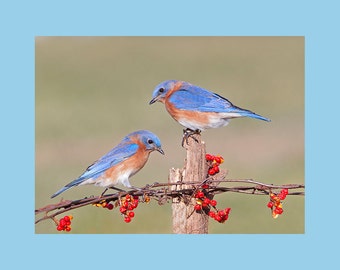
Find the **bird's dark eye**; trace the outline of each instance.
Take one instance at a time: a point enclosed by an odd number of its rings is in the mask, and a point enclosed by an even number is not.
[[[148,142],[147,140],[148,144],[153,144],[154,143],[153,140],[149,139],[148,138]]]
[[[163,93],[165,89],[164,88],[160,88],[159,91],[159,93]]]

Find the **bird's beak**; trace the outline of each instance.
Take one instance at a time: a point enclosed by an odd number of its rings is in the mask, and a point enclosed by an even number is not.
[[[158,102],[159,96],[157,96],[153,98],[149,103],[150,106],[152,104],[155,103],[157,100]]]
[[[164,150],[163,152],[162,148],[156,148],[157,151],[163,155],[165,155]]]

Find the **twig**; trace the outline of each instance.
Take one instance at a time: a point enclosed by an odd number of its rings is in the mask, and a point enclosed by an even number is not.
[[[147,185],[141,189],[135,189],[124,192],[118,192],[101,196],[92,196],[77,200],[62,200],[56,204],[51,204],[35,210],[35,216],[44,212],[44,216],[35,221],[36,224],[47,219],[54,219],[56,216],[68,211],[88,205],[96,204],[104,201],[108,202],[115,201],[128,194],[144,198],[146,196],[156,200],[159,204],[163,204],[174,198],[180,198],[184,195],[192,196],[197,189],[201,188],[203,184],[208,184],[207,192],[212,195],[219,194],[226,192],[234,192],[246,194],[261,195],[268,195],[272,190],[279,189],[303,189],[306,187],[301,184],[296,184],[276,185],[263,183],[249,179],[211,179],[207,178],[200,183],[194,182],[162,183],[155,183],[151,185]],[[217,186],[221,183],[240,183],[251,184],[251,186],[247,185],[241,186],[227,187]],[[172,186],[180,186],[184,184],[187,186],[192,186],[192,188],[176,189],[176,190],[169,188]],[[304,196],[304,191],[298,191],[296,192],[290,192],[289,195],[297,195]]]

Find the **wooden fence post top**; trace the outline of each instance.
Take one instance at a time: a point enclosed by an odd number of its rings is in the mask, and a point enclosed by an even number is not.
[[[207,177],[207,166],[205,158],[206,151],[205,147],[205,143],[201,141],[201,134],[193,134],[186,140],[184,140],[184,147],[186,150],[186,157],[185,164],[183,169],[170,169],[169,181],[172,183],[184,183],[173,187],[176,189],[191,188],[191,185],[185,185],[185,183],[191,183],[195,182],[200,183]],[[192,196],[184,195],[179,199],[177,198],[173,200],[172,205],[173,231],[174,233],[191,234],[204,234],[208,233],[208,216],[201,213],[198,213],[194,210],[195,200]]]

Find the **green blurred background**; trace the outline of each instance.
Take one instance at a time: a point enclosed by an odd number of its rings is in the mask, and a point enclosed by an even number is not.
[[[220,168],[229,170],[228,178],[251,178],[258,181],[275,184],[294,183],[304,183],[304,37],[36,37],[36,161],[35,204],[36,208],[57,202],[61,199],[77,199],[92,195],[99,195],[103,189],[92,186],[84,186],[71,189],[58,197],[50,199],[51,194],[81,174],[91,163],[114,147],[126,134],[139,129],[147,129],[160,136],[166,156],[161,156],[158,152],[152,153],[146,166],[130,180],[133,185],[140,186],[155,182],[167,182],[169,169],[183,166],[186,151],[181,147],[182,127],[169,116],[161,103],[148,106],[154,87],[162,81],[170,79],[185,80],[215,92],[227,98],[236,105],[253,111],[271,119],[270,123],[252,119],[234,119],[227,127],[205,131],[203,137],[209,153],[222,155],[226,161]],[[304,233],[304,196],[289,196],[284,202],[284,214],[277,219],[273,219],[267,206],[268,196],[260,196],[224,193],[216,196],[219,207],[232,207],[230,218],[224,225],[210,220],[209,233]],[[162,206],[153,201],[149,204],[140,204],[135,212],[136,216],[130,224],[126,224],[117,209],[111,211],[90,206],[71,211],[74,216],[71,233],[172,233],[170,203]],[[58,233],[52,221],[48,220],[36,224],[36,233]]]

